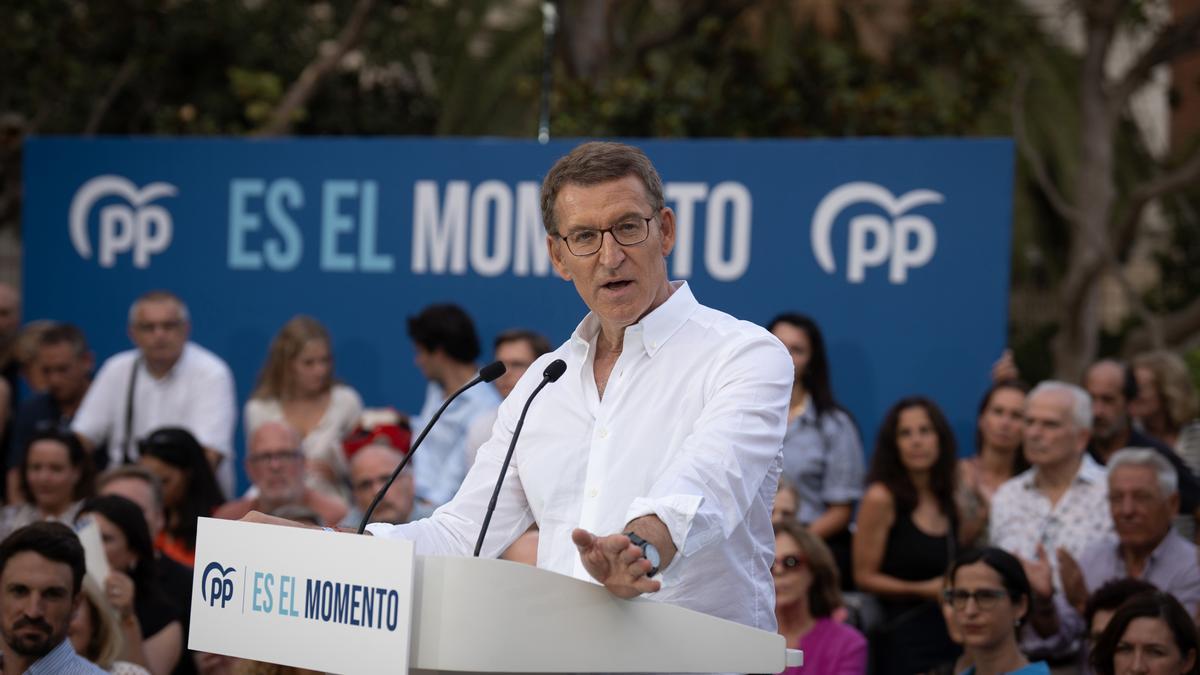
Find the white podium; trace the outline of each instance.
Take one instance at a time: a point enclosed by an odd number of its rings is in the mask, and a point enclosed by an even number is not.
[[[787,649],[782,636],[672,605],[642,599],[621,600],[597,585],[518,563],[474,558],[413,556],[409,542],[202,519],[197,551],[190,649],[333,672],[398,672],[437,673],[718,672],[775,673],[803,661],[800,652]],[[331,610],[329,586],[336,581],[346,600]]]

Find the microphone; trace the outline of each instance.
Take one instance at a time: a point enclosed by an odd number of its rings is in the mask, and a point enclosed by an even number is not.
[[[357,534],[363,534],[371,516],[379,503],[406,466],[421,443],[446,409],[457,397],[469,389],[483,382],[492,382],[506,372],[506,366],[499,360],[482,367],[476,377],[461,387],[445,400],[426,425],[383,487],[378,491],[364,515],[357,530]]]
[[[527,413],[533,400],[545,386],[558,380],[566,370],[566,363],[561,359],[556,359],[546,367],[543,373],[543,379],[527,399],[517,423],[489,504],[474,551],[474,558],[479,556],[491,518],[496,507],[499,493],[504,479]]]

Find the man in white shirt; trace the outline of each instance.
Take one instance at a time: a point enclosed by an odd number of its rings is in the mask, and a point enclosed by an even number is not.
[[[1091,399],[1082,388],[1064,382],[1046,381],[1034,388],[1027,398],[1025,413],[1024,454],[1033,467],[1004,483],[993,497],[990,530],[992,544],[1020,556],[1030,579],[1051,578],[1050,588],[1036,587],[1030,626],[1042,637],[1057,633],[1058,628],[1051,596],[1064,588],[1058,570],[1063,560],[1076,561],[1087,547],[1114,530],[1107,499],[1106,472],[1086,452],[1092,421]],[[1032,646],[1033,637],[1029,635],[1026,643]]]
[[[114,466],[135,461],[138,456],[137,441],[161,426],[181,426],[191,432],[202,445],[227,496],[233,493],[233,463],[230,459],[236,413],[233,376],[225,362],[211,352],[189,341],[190,323],[187,307],[178,297],[168,291],[152,291],[138,298],[130,308],[128,333],[137,348],[113,355],[102,365],[72,422],[72,428],[89,448],[108,443],[107,465]]]
[[[668,282],[666,260],[675,240],[674,213],[664,205],[661,179],[641,150],[617,143],[586,143],[558,161],[548,174],[542,187],[542,210],[551,260],[560,276],[571,281],[591,311],[564,345],[537,360],[500,407],[495,435],[482,447],[458,494],[430,518],[401,526],[369,525],[372,534],[411,539],[420,555],[470,555],[517,419],[547,365],[557,358],[567,362],[566,374],[535,400],[530,407],[481,555],[496,557],[534,522],[540,527],[537,566],[601,584],[619,598],[643,595],[766,630],[775,631],[771,506],[782,465],[781,448],[793,375],[792,361],[781,343],[763,328],[700,305],[684,282]]]

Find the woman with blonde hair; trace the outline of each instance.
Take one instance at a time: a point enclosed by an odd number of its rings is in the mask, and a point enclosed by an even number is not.
[[[298,431],[304,437],[301,446],[307,462],[308,475],[313,487],[342,496],[348,494],[348,466],[340,441],[355,425],[363,409],[361,398],[353,388],[335,381],[331,339],[325,327],[313,317],[298,315],[288,321],[274,338],[251,399],[246,403],[244,415],[247,437],[251,437],[259,426],[267,422],[281,422]]]
[[[76,652],[101,668],[115,675],[149,675],[149,671],[140,666],[121,659],[124,654],[125,646],[115,609],[108,602],[95,579],[87,574],[82,582],[82,598],[69,625],[68,636]]]
[[[1162,441],[1172,448],[1178,448],[1181,444],[1181,433],[1186,426],[1193,421],[1197,413],[1197,394],[1186,363],[1179,355],[1165,350],[1158,350],[1139,355],[1132,360],[1132,366],[1137,385],[1137,395],[1131,406],[1131,411],[1146,433]]]
[[[783,672],[788,675],[803,673],[807,675],[860,675],[867,670],[867,641],[855,628],[835,621],[833,615],[842,605],[838,570],[832,553],[821,538],[810,532],[793,519],[775,523],[776,553],[772,569],[776,592],[776,614],[779,633],[785,637],[788,647],[803,650],[806,664],[801,668],[792,667]]]

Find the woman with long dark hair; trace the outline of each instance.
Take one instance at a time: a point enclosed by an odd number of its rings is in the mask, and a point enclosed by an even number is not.
[[[94,492],[94,469],[90,457],[81,444],[77,436],[68,429],[58,425],[46,425],[37,429],[27,446],[19,469],[19,487],[25,502],[4,507],[0,512],[0,540],[17,529],[34,522],[50,520],[69,524],[73,521],[83,499]]]
[[[959,650],[949,637],[939,604],[945,571],[955,557],[958,518],[955,503],[956,467],[956,442],[944,415],[933,401],[919,396],[902,399],[889,409],[879,431],[866,491],[861,505],[853,541],[854,574],[858,589],[878,596],[883,610],[883,623],[872,637],[872,651],[877,657],[874,672],[912,675],[953,659]]]
[[[787,427],[783,443],[784,473],[798,488],[799,501],[796,518],[811,532],[824,539],[834,553],[844,583],[851,581],[849,528],[856,502],[862,497],[864,467],[862,443],[855,422],[834,396],[826,347],[820,328],[812,318],[799,313],[785,313],[774,318],[767,328],[781,341],[791,354],[795,370]]]
[[[156,430],[139,443],[140,464],[159,477],[162,484],[163,500],[166,524],[154,545],[163,553],[179,563],[190,567],[194,566],[197,518],[211,516],[224,499],[203,448],[191,433],[182,428],[167,427]]]
[[[1092,667],[1100,675],[1124,675],[1136,673],[1152,673],[1164,675],[1199,675],[1197,629],[1191,617],[1179,602],[1169,594],[1161,592],[1149,592],[1133,596],[1118,608],[1098,640],[1091,654]]]
[[[155,675],[165,675],[171,672],[179,662],[184,650],[183,632],[180,609],[168,599],[155,573],[153,544],[141,508],[124,497],[110,495],[89,499],[83,505],[78,516],[82,520],[89,517],[98,525],[111,571],[104,581],[105,596],[118,612],[122,634],[126,643],[125,660],[144,666]]]

